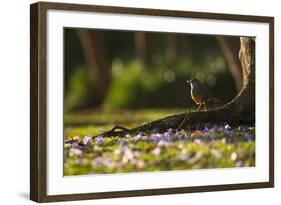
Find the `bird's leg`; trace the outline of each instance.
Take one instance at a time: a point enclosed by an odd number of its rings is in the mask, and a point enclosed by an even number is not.
[[[204,105],[204,111],[207,111],[206,104],[205,102]]]
[[[200,103],[198,108],[197,111],[200,111],[201,105],[201,103]]]
[[[189,120],[189,118],[188,118],[190,114],[190,109],[186,114],[183,120],[177,129],[178,130],[180,130],[182,126],[185,122],[187,120]]]

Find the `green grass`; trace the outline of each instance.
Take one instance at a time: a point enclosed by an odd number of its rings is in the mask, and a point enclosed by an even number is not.
[[[147,109],[145,110],[135,110],[130,111],[126,110],[122,111],[113,111],[115,112],[107,111],[103,112],[95,111],[75,112],[77,113],[66,114],[64,118],[65,132],[65,138],[70,138],[76,136],[83,136],[90,135],[92,136],[97,135],[112,128],[117,124],[128,128],[132,128],[140,125],[144,123],[159,119],[177,113],[185,112],[188,110],[178,109]]]

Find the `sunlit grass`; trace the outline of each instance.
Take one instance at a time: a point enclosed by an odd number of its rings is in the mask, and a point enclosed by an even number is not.
[[[64,118],[65,132],[65,138],[73,137],[77,135],[80,136],[92,135],[97,135],[102,132],[106,131],[118,124],[119,125],[129,128],[129,129],[151,121],[155,120],[171,115],[188,111],[183,109],[145,109],[147,110],[115,111],[114,112],[108,111],[100,112],[96,111],[78,112],[70,114],[66,114]]]

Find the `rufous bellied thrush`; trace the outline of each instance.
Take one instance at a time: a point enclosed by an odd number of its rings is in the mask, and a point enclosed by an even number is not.
[[[205,85],[198,80],[194,78],[190,80],[187,80],[187,83],[189,83],[191,87],[191,96],[193,100],[198,106],[197,112],[198,111],[199,111],[202,105],[204,105],[204,110],[207,111],[206,105],[207,103],[211,98],[211,97],[208,90]]]

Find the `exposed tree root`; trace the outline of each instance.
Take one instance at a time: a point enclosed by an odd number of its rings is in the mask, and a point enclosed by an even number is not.
[[[137,134],[143,132],[145,133],[150,132],[155,129],[160,132],[165,131],[170,128],[179,130],[182,129],[195,127],[199,124],[210,123],[217,123],[226,122],[232,125],[245,124],[253,124],[254,120],[254,115],[250,114],[250,115],[246,112],[242,115],[238,110],[234,108],[233,104],[229,104],[225,106],[214,110],[206,111],[197,111],[179,114],[170,116],[154,121],[148,123],[138,127],[132,129],[128,129],[123,127],[117,126],[110,130],[94,137],[100,136],[103,137],[109,137],[118,136],[123,137],[127,134]],[[119,129],[119,131],[115,130]]]
[[[108,137],[121,136],[125,136],[125,134],[127,134],[131,133],[131,130],[127,128],[117,125],[110,130],[95,136],[92,137],[95,138],[99,136],[102,137],[110,136]],[[115,131],[118,130],[120,131]]]

